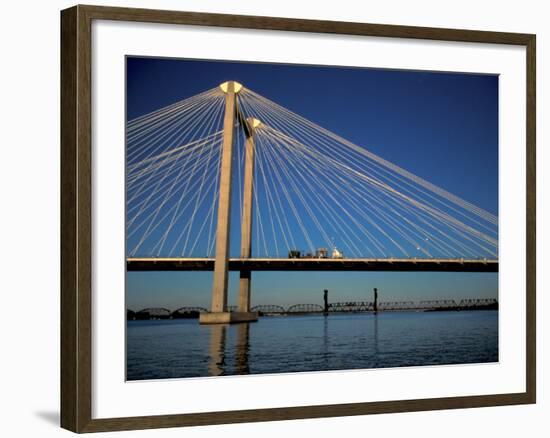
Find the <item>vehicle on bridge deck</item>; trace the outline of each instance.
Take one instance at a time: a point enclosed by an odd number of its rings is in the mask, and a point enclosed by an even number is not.
[[[330,257],[329,256],[329,250],[323,247],[317,249],[314,254],[310,252],[304,253],[300,250],[292,249],[288,251],[288,258],[294,259],[305,258],[329,259],[327,258],[337,259],[344,259],[344,254],[335,247],[333,249]]]

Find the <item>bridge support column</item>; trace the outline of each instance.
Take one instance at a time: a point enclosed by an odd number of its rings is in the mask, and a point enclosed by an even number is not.
[[[243,187],[243,203],[241,233],[241,259],[250,258],[251,253],[252,215],[254,183],[255,145],[255,130],[262,124],[258,119],[250,118],[244,122],[246,135],[245,150],[244,182]],[[238,305],[239,312],[250,312],[251,273],[249,270],[240,272],[239,307]]]
[[[240,312],[250,312],[250,301],[251,279],[251,271],[247,270],[240,270],[239,293],[239,301],[238,308]]]
[[[232,164],[234,141],[234,133],[236,114],[236,95],[243,85],[233,81],[228,81],[219,86],[226,93],[220,177],[216,246],[211,312],[200,314],[199,322],[205,324],[210,324],[253,321],[257,319],[257,314],[246,311],[232,312],[227,311],[228,275],[230,248],[231,189],[232,181]]]
[[[236,108],[236,82],[230,81],[219,86],[226,92],[221,165],[220,173],[216,247],[212,296],[211,312],[200,315],[200,323],[211,323],[224,322],[229,317],[227,309],[228,268],[230,244],[231,195],[232,175],[232,161],[234,138],[234,131]]]

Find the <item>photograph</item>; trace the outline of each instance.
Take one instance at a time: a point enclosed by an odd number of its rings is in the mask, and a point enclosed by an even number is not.
[[[127,56],[126,61],[125,191],[126,299],[126,381],[270,374],[499,363],[499,75],[489,74],[213,60]]]

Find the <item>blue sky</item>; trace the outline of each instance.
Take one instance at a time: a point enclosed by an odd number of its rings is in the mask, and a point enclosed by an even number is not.
[[[227,80],[236,80],[250,89],[425,179],[498,216],[498,80],[497,76],[369,69],[141,58],[127,58],[127,116],[129,120],[211,88]],[[409,300],[438,298],[497,297],[498,274],[414,273],[283,273],[254,273],[252,304],[290,304],[322,301],[322,289],[328,288],[333,301],[370,299],[372,287],[379,287],[382,299]],[[128,308],[137,309],[153,305],[174,308],[186,305],[208,306],[210,301],[211,273],[129,273],[127,279]],[[236,275],[231,276],[230,301],[236,302]]]

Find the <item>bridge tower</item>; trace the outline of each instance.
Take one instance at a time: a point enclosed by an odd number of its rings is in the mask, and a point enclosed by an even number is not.
[[[260,120],[253,118],[248,118],[243,124],[246,136],[245,149],[244,183],[243,190],[243,205],[241,231],[241,258],[250,258],[251,253],[252,215],[252,210],[254,183],[254,163],[255,145],[254,143],[255,131],[261,124]],[[239,297],[239,304],[238,308],[239,312],[250,312],[251,270],[240,270]]]
[[[236,104],[236,96],[242,87],[240,83],[233,81],[221,83],[220,87],[225,94],[225,106],[221,163],[220,174],[216,246],[211,311],[200,315],[199,323],[212,324],[255,321],[258,317],[257,312],[250,312],[250,285],[251,275],[250,271],[241,273],[239,302],[238,312],[229,312],[227,305],[230,244],[231,195],[232,187],[232,167],[234,143],[234,132],[238,110]],[[260,123],[255,119],[243,122],[239,116],[239,121],[243,126],[247,137],[245,148],[245,174],[243,204],[243,221],[241,225],[241,257],[250,257],[252,221],[252,204],[254,153],[254,131]]]

